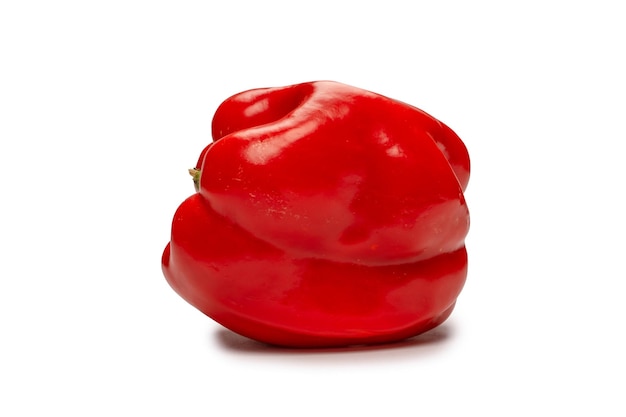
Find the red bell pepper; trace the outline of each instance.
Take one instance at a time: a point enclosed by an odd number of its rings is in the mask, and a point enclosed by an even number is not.
[[[279,88],[254,89],[230,97],[217,108],[212,125],[213,141],[201,152],[196,168],[191,171],[199,191],[183,202],[174,215],[171,237],[162,258],[163,271],[171,287],[193,306],[234,332],[270,344],[298,347],[343,346],[397,341],[420,334],[442,323],[450,314],[467,276],[467,257],[464,242],[469,226],[469,215],[463,193],[468,183],[470,163],[465,145],[449,127],[413,106],[364,90],[333,82],[311,82]]]

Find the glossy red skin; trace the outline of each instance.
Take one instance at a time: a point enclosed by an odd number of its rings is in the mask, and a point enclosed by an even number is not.
[[[467,150],[456,134],[442,123],[415,107],[363,90],[333,82],[314,82],[279,88],[250,90],[227,99],[218,109],[213,120],[213,142],[202,151],[197,166],[201,173],[198,193],[185,200],[174,216],[171,241],[163,255],[163,271],[169,283],[184,299],[221,324],[242,335],[271,344],[298,347],[320,347],[390,342],[408,338],[437,326],[448,317],[465,282],[468,261],[463,241],[469,229],[469,215],[463,194],[469,179],[470,164]]]

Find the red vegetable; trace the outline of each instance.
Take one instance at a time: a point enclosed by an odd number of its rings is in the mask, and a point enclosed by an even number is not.
[[[411,337],[437,326],[448,317],[465,282],[468,262],[464,242],[469,226],[469,215],[463,193],[469,180],[469,158],[465,146],[450,128],[417,108],[368,91],[333,82],[311,82],[279,88],[256,89],[238,94],[221,103],[214,117],[212,129],[214,141],[203,150],[193,171],[198,192],[182,203],[174,216],[170,243],[166,247],[162,261],[164,274],[174,290],[198,309],[234,332],[266,343],[298,347],[335,346],[389,342]]]

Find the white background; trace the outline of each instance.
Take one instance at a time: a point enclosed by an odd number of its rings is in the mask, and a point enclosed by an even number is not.
[[[325,1],[15,1],[0,4],[0,261],[0,415],[7,416],[205,416],[484,415],[489,416],[626,415],[624,264],[624,142],[626,138],[626,24],[620,1]],[[473,223],[467,242],[470,258],[469,278],[452,317],[437,330],[403,344],[382,348],[330,351],[293,351],[266,347],[227,332],[175,295],[163,278],[159,263],[175,208],[194,190],[186,171],[210,139],[210,120],[218,104],[230,95],[254,87],[275,86],[331,78],[415,104],[450,125],[467,144],[474,165],[467,195]]]

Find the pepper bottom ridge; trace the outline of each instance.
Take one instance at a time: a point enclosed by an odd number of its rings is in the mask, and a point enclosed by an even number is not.
[[[256,238],[213,211],[199,194],[194,194],[181,205],[174,216],[171,241],[164,250],[162,261],[163,272],[169,284],[184,299],[223,326],[241,335],[269,344],[290,347],[313,348],[385,343],[403,340],[428,331],[444,322],[452,312],[467,275],[467,255],[465,247],[427,260],[415,263],[374,267],[306,258],[296,258]]]

